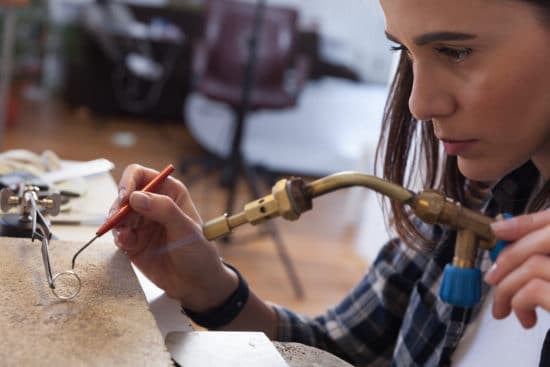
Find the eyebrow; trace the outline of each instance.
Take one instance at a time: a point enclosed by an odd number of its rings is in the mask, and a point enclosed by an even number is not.
[[[420,46],[435,42],[448,41],[456,41],[469,40],[477,38],[477,36],[473,34],[457,32],[441,31],[431,32],[420,35],[413,38],[414,43]],[[388,39],[393,42],[401,44],[401,43],[397,38],[386,31],[385,34]]]

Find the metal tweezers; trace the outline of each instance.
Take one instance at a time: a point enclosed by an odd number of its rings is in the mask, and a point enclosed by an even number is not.
[[[52,293],[58,298],[64,300],[69,300],[75,298],[79,293],[81,289],[81,281],[79,276],[74,271],[70,270],[52,275],[51,265],[49,255],[49,243],[52,237],[48,222],[37,207],[35,200],[32,197],[30,201],[32,206],[31,211],[32,229],[31,240],[39,239],[42,243],[41,248],[42,255],[47,281]],[[68,277],[76,279],[75,287],[70,293],[61,293],[59,289],[55,287],[56,281],[63,277]]]

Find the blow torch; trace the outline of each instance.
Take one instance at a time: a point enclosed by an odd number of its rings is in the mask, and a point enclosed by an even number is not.
[[[279,216],[289,220],[297,220],[302,213],[312,209],[313,198],[341,189],[356,186],[366,187],[387,196],[411,208],[415,215],[426,223],[447,225],[457,230],[457,234],[453,261],[445,267],[439,296],[446,302],[459,307],[472,307],[479,302],[481,295],[481,271],[474,266],[478,248],[489,250],[491,257],[494,261],[506,244],[502,241],[497,241],[492,232],[490,225],[493,221],[502,219],[500,215],[493,218],[464,207],[459,203],[434,190],[427,190],[415,193],[400,186],[371,175],[353,172],[341,172],[307,183],[300,177],[279,180],[272,188],[272,193],[244,205],[243,211],[233,215],[224,214],[203,224],[203,233],[208,240],[214,240],[226,236],[235,228],[246,223],[255,225]]]

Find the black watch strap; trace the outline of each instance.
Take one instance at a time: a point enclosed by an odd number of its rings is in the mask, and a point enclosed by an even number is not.
[[[230,268],[237,274],[238,280],[238,285],[235,291],[220,305],[207,311],[201,312],[192,311],[182,307],[183,312],[196,323],[208,329],[217,329],[229,323],[236,318],[244,307],[249,297],[249,289],[248,284],[236,268],[224,262],[224,265]]]

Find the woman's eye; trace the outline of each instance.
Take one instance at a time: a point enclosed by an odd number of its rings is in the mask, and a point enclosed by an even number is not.
[[[401,51],[405,52],[408,58],[411,59],[412,59],[412,56],[410,52],[405,46],[401,45],[390,46],[390,51],[395,52]]]
[[[447,57],[453,62],[458,63],[462,61],[468,57],[472,52],[472,49],[468,48],[459,48],[443,47],[439,47],[435,49],[437,50],[436,51],[443,55]]]
[[[401,45],[394,45],[390,46],[390,51],[394,51],[394,52],[407,50],[405,46]]]

